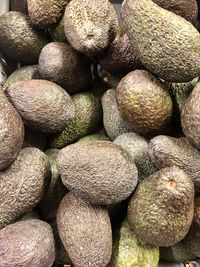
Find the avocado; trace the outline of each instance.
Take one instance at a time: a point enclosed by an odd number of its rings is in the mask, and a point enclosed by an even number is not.
[[[49,171],[50,170],[48,158],[43,152],[36,148],[23,148],[19,153],[16,159],[13,164],[4,171],[0,171],[0,189],[1,193],[0,206],[0,228],[1,228],[13,222],[21,216],[34,208],[39,202],[42,198],[46,187],[48,183]]]
[[[153,162],[150,157],[149,152],[149,141],[143,137],[133,132],[129,132],[131,133],[125,133],[117,137],[114,141],[114,143],[121,146],[129,154],[131,158],[135,163],[138,169],[138,178],[139,182],[140,182],[150,175],[154,173],[156,170],[156,168]]]
[[[178,167],[173,166],[173,167],[164,168],[158,171],[147,178],[143,182],[139,184],[135,193],[131,198],[128,209],[128,218],[132,228],[138,237],[145,241],[149,244],[157,246],[164,246],[162,247],[170,246],[182,240],[186,235],[192,222],[194,213],[194,184],[188,175]]]
[[[54,240],[52,230],[49,224],[40,220],[36,219],[26,220],[17,222],[7,226],[4,229],[0,230],[0,267],[26,267],[30,266],[39,267],[51,267],[53,263],[55,256]]]
[[[28,147],[35,147],[41,150],[41,151],[45,151],[47,147],[47,135],[43,133],[39,133],[34,131],[30,128],[26,126],[25,127],[25,134],[23,146],[22,146],[23,148]]]
[[[160,7],[151,0],[125,0],[123,3],[121,12],[122,16],[122,22],[133,45],[136,49],[139,57],[144,67],[155,75],[167,81],[176,82],[186,82],[190,81],[196,77],[200,76],[200,35],[197,29],[189,22],[182,17]],[[181,6],[182,1],[180,3]]]
[[[110,43],[114,40],[116,35],[118,26],[118,22],[117,15],[113,6],[108,0],[101,0],[97,3],[96,1],[80,0],[72,0],[67,6],[65,11],[64,20],[64,29],[67,39],[73,48],[82,53],[90,56],[94,56],[99,54],[108,47]]]
[[[28,2],[28,11],[31,22],[37,27],[40,28],[44,28],[52,24],[55,24],[62,16],[64,12],[66,6],[69,2],[71,0],[47,0],[49,1],[43,0],[27,0]]]
[[[45,221],[51,221],[55,219],[57,210],[62,199],[67,192],[67,190],[62,183],[60,177],[56,164],[56,161],[59,151],[58,149],[49,149],[45,152],[48,157],[49,157],[49,161],[51,166],[51,173],[50,184],[42,200],[39,205],[39,208],[40,214]]]
[[[23,13],[28,14],[28,5],[27,0],[10,0],[9,2],[10,6],[9,10],[12,11],[18,11]]]
[[[189,139],[191,143],[199,149],[200,147],[200,122],[199,124],[200,116],[199,102],[200,96],[200,84],[199,81],[186,101],[181,113],[181,123],[183,132],[188,139]]]
[[[156,135],[164,130],[168,125],[172,116],[173,110],[172,100],[170,96],[163,83],[150,73],[145,70],[136,70],[126,75],[120,82],[117,87],[116,92],[117,104],[122,117],[129,123],[133,131],[140,134],[149,136]]]
[[[105,130],[108,136],[111,140],[113,140],[118,136],[122,134],[127,132],[131,132],[131,129],[127,122],[122,118],[117,106],[116,97],[116,91],[113,89],[111,89],[106,91],[102,98],[103,116],[103,122]]]
[[[113,252],[111,263],[110,262],[109,267],[141,267],[139,266],[146,267],[156,267],[158,266],[159,258],[159,248],[154,246],[152,246],[146,243],[138,237],[137,236],[132,230],[127,219],[122,223],[118,236],[117,234],[114,239]]]
[[[129,39],[125,31],[121,26],[117,31],[117,35],[115,39],[110,45],[106,51],[99,57],[99,63],[102,68],[103,69],[111,73],[117,73],[121,74],[124,73],[126,74],[131,71],[137,69],[141,67],[141,64],[136,52]]]
[[[149,149],[149,153],[154,163],[158,169],[161,169],[167,167],[173,166],[177,166],[182,169],[190,176],[194,183],[196,193],[200,192],[200,154],[198,150],[189,142],[187,138],[183,137],[179,138],[161,135],[153,138],[150,142]]]
[[[189,0],[191,1],[185,0],[178,1],[176,0],[153,0],[153,2],[163,8],[173,12],[178,15],[181,16],[192,23],[195,24],[196,21],[198,17],[198,7],[197,0]]]
[[[53,133],[61,131],[69,122],[73,118],[75,114],[74,105],[71,98],[67,92],[62,88],[56,84],[52,82],[44,80],[28,80],[26,81],[21,81],[13,84],[6,90],[6,94],[9,100],[13,105],[22,117],[25,124],[39,131],[49,133]]]
[[[110,140],[106,135],[102,134],[90,134],[92,135],[88,135],[79,139],[78,142],[86,142],[90,141],[99,140],[110,141]]]
[[[49,32],[52,40],[54,42],[63,42],[68,43],[67,39],[65,35],[64,28],[64,15],[59,22],[57,24],[53,25],[49,28]]]
[[[77,267],[87,266],[98,267],[106,267],[110,260],[112,249],[112,233],[110,221],[107,210],[105,208],[96,206],[92,206],[86,202],[80,199],[75,197],[72,193],[68,193],[64,198],[61,203],[58,211],[57,218],[57,224],[60,237],[69,256],[73,264]]]
[[[21,68],[14,71],[6,80],[3,86],[3,89],[4,91],[12,84],[19,81],[29,80],[36,79],[40,79],[39,71],[38,66],[39,65],[30,65],[32,66],[27,66],[21,67]]]
[[[119,146],[108,141],[93,141],[89,142],[78,142],[68,146],[60,150],[57,159],[57,166],[60,173],[63,184],[72,192],[93,204],[100,205],[106,205],[119,202],[127,198],[134,190],[137,184],[138,174],[136,166],[130,159],[128,154]]]
[[[0,49],[11,59],[17,62],[21,62],[23,64],[37,64],[40,53],[42,49],[48,42],[46,38],[42,33],[34,29],[28,17],[24,14],[20,12],[16,11],[10,11],[0,16]]]
[[[100,101],[95,95],[89,92],[85,92],[79,93],[71,97],[75,106],[75,116],[68,124],[63,131],[52,137],[50,141],[50,146],[53,148],[62,148],[67,145],[77,141],[81,138],[96,131],[100,125],[102,120],[102,109]]]
[[[0,151],[1,149],[0,158],[0,170],[7,168],[15,159],[22,146],[24,139],[24,128],[23,123],[21,118],[17,112],[9,102],[5,95],[4,94],[1,87],[0,88],[0,127],[1,131],[0,138]]]
[[[90,64],[90,61],[81,55],[76,52],[69,44],[56,42],[53,42],[46,45],[42,50],[39,59],[39,72],[42,78],[54,82],[64,88],[68,93],[72,94],[76,93],[81,90],[88,88],[90,85],[92,80]]]

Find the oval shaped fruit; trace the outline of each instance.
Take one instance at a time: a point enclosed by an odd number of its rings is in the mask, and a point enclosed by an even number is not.
[[[128,211],[128,219],[135,233],[142,239],[151,245],[160,246],[170,246],[182,240],[186,235],[192,222],[194,213],[194,186],[192,181],[188,175],[184,171],[177,167],[169,167],[160,170],[147,178],[139,185],[129,204]]]
[[[112,250],[112,233],[110,219],[107,211],[105,208],[92,206],[80,199],[75,197],[72,193],[68,193],[64,198],[61,203],[58,211],[57,218],[57,223],[59,234],[66,250],[73,264],[77,267],[89,266],[96,267],[106,267],[109,262],[111,256]]]
[[[13,84],[7,89],[6,93],[10,101],[19,113],[21,116],[25,124],[34,128],[37,130],[49,133],[61,131],[74,116],[74,105],[71,98],[65,90],[59,86],[52,82],[44,80],[31,80],[27,81],[21,81]]]
[[[7,168],[14,160],[22,146],[24,139],[24,127],[21,118],[17,112],[9,102],[5,96],[3,92],[1,86],[0,88],[0,152],[1,150],[0,157],[0,170]]]
[[[169,94],[165,88],[163,83],[147,71],[143,70],[137,70],[132,72],[131,72],[122,79],[118,85],[116,93],[118,107],[122,116],[130,125],[133,130],[134,131],[143,135],[154,135],[158,132],[162,131],[168,124],[171,118],[172,114],[172,100]]]
[[[105,205],[118,202],[127,198],[134,190],[137,184],[138,173],[135,165],[129,158],[127,153],[118,146],[108,141],[93,141],[89,142],[79,142],[68,146],[59,151],[57,162],[58,169],[61,175],[61,178],[65,186],[79,196],[93,204],[101,205]]]
[[[42,49],[47,43],[46,38],[34,29],[28,17],[24,14],[20,12],[15,11],[11,11],[4,14],[0,16],[0,49],[10,58],[18,62],[25,64],[33,64],[37,63],[39,56]]]
[[[50,168],[48,158],[43,152],[36,148],[25,148],[20,151],[14,163],[8,168],[4,171],[0,172],[0,190],[1,194],[0,203],[0,228],[1,228],[10,223],[11,223],[21,216],[34,208],[39,202],[43,196],[46,185],[47,186]]]
[[[7,226],[4,229],[0,230],[0,267],[26,267],[30,266],[39,267],[51,267],[53,263],[55,256],[54,240],[52,231],[51,227],[47,223],[37,219],[30,219],[17,222]]]

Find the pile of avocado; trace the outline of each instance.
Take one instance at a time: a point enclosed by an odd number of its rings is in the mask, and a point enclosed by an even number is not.
[[[200,1],[194,0],[123,0],[119,18],[111,1],[105,0],[10,0],[10,11],[0,16],[0,53],[20,66],[0,85],[0,267],[150,267],[157,267],[160,261],[176,263],[189,263],[200,257],[200,61],[200,17],[198,13]]]

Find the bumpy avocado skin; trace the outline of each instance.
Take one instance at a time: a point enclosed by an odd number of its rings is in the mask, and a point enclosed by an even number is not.
[[[131,132],[131,128],[128,124],[122,117],[118,109],[116,99],[116,92],[114,89],[110,89],[105,92],[105,93],[102,98],[103,116],[103,122],[105,130],[110,139],[113,140],[120,135],[127,132]]]
[[[123,2],[121,14],[122,14],[122,21],[127,31],[127,34],[132,42],[133,46],[137,48],[138,55],[145,68],[157,76],[167,81],[176,82],[187,82],[200,75],[200,34],[190,22],[179,16],[158,6],[150,0],[127,0]]]
[[[183,137],[179,138],[161,135],[157,136],[150,141],[149,152],[152,160],[158,169],[161,169],[167,167],[173,166],[177,166],[184,170],[192,179],[194,183],[196,193],[200,192],[200,154],[198,150],[189,142],[187,138]]]
[[[2,267],[6,266],[7,267],[25,267],[29,266],[40,267],[51,267],[54,261],[55,255],[54,240],[52,230],[49,224],[40,220],[36,219],[26,220],[17,222],[9,225],[0,231],[0,266]]]
[[[21,216],[34,208],[39,202],[42,198],[48,182],[50,172],[50,168],[48,158],[43,152],[36,148],[25,148],[20,151],[14,163],[8,168],[0,173],[0,189],[1,193],[0,206],[0,228],[1,228],[13,222]]]
[[[28,14],[28,5],[27,0],[11,0],[10,2],[10,6],[9,10],[11,11],[15,11],[24,12],[22,13]]]
[[[64,88],[68,93],[73,94],[90,87],[92,80],[90,60],[76,52],[69,44],[57,42],[53,42],[46,45],[42,50],[39,59],[39,72],[42,78],[54,82]]]
[[[116,35],[118,25],[118,21],[116,13],[114,8],[112,4],[107,0],[101,0],[97,3],[96,1],[82,0],[72,0],[68,5],[65,10],[64,23],[64,28],[67,39],[74,49],[84,54],[92,56],[96,55],[100,53],[107,48],[109,44],[113,41]]]
[[[22,146],[24,139],[24,128],[22,120],[18,113],[10,103],[4,94],[1,87],[0,88],[0,127],[1,131],[0,138],[0,147],[1,151],[0,156],[0,170],[7,168],[15,159]]]
[[[133,132],[129,132],[131,133],[125,133],[117,137],[114,141],[114,143],[119,145],[129,154],[131,158],[135,163],[138,169],[138,176],[139,182],[140,182],[150,175],[154,173],[157,170],[153,162],[150,157],[149,152],[149,141],[143,137]]]
[[[110,260],[112,249],[112,233],[109,215],[106,209],[102,207],[92,206],[80,199],[75,197],[72,193],[68,193],[64,198],[61,203],[58,211],[57,218],[57,223],[59,234],[66,250],[73,264],[77,267],[87,266],[102,267],[106,267]]]
[[[66,42],[64,43],[68,42],[66,36],[65,37],[64,26],[64,15],[61,20],[55,25],[51,25],[53,26],[49,28],[49,32],[52,39],[52,41],[57,42]]]
[[[147,178],[138,186],[129,204],[128,213],[128,218],[132,228],[139,237],[148,243],[157,246],[170,246],[182,240],[186,235],[192,222],[194,213],[194,185],[191,179],[184,171],[177,167],[169,167],[160,170]]]
[[[200,83],[198,82],[186,102],[182,110],[181,117],[181,123],[183,132],[185,135],[192,143],[195,146],[199,149],[200,147],[200,108],[199,104],[200,96]]]
[[[3,86],[3,90],[5,91],[10,85],[16,82],[21,81],[27,80],[38,79],[40,78],[39,72],[38,65],[33,65],[29,66],[25,66],[18,69],[11,74],[7,79]]]
[[[120,82],[117,87],[116,93],[117,103],[120,112],[122,117],[129,123],[134,132],[144,135],[151,136],[163,131],[166,128],[170,121],[172,116],[173,110],[172,100],[170,96],[163,83],[150,73],[144,70],[136,70],[126,75]]]
[[[43,0],[27,0],[28,2],[28,8],[29,16],[31,20],[34,25],[40,28],[44,28],[52,24],[55,24],[62,16],[64,12],[64,10],[66,6],[69,2],[71,0],[47,0],[49,1]]]
[[[50,146],[53,148],[61,148],[67,145],[77,141],[78,139],[87,135],[93,132],[100,126],[102,119],[102,109],[100,101],[94,94],[87,92],[83,93],[80,93],[76,94],[72,97],[74,105],[75,105],[75,117],[68,123],[67,127],[65,127],[63,131],[57,135],[52,137],[50,141]]]
[[[10,58],[15,61],[20,62],[24,64],[36,64],[38,60],[40,53],[42,49],[47,43],[46,37],[34,29],[28,17],[24,14],[20,12],[14,11],[10,11],[0,16],[0,49]]]
[[[176,0],[153,0],[153,2],[163,8],[173,12],[180,16],[184,17],[186,19],[192,23],[195,24],[196,21],[198,17],[198,7],[197,0],[189,0],[191,1],[185,0],[178,1]]]
[[[137,236],[132,230],[127,219],[122,223],[122,225],[120,229],[119,236],[115,237],[114,240],[113,253],[111,262],[108,267],[147,267],[151,266],[152,267],[156,267],[158,266],[159,258],[159,248],[154,246],[149,245],[143,241],[139,238]]]

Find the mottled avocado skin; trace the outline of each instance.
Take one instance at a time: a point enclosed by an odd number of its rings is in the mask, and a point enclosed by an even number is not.
[[[102,119],[102,109],[100,101],[94,94],[85,92],[87,93],[80,93],[76,94],[72,97],[74,105],[75,105],[75,115],[74,120],[73,118],[64,129],[62,132],[57,135],[52,137],[50,141],[50,146],[53,148],[61,148],[67,145],[77,141],[78,139],[87,135],[95,131],[100,126]]]
[[[121,13],[122,15],[122,21],[129,37],[134,47],[137,49],[138,55],[145,68],[157,76],[167,81],[176,82],[187,82],[200,75],[200,35],[193,25],[182,17],[160,7],[150,0],[124,0]]]
[[[57,223],[59,234],[66,250],[74,266],[79,267],[87,266],[98,267],[106,267],[110,260],[112,251],[112,233],[110,219],[106,208],[102,207],[93,206],[76,197],[72,193],[68,193],[63,199],[58,210],[57,219]]]
[[[10,11],[0,16],[0,49],[10,58],[15,61],[20,62],[24,64],[36,64],[38,60],[40,53],[42,49],[47,43],[46,37],[34,29],[28,17],[24,14],[20,12],[14,11]]]
[[[114,237],[113,253],[111,261],[108,267],[156,267],[158,266],[159,258],[159,249],[160,248],[149,245],[139,238],[137,236],[132,230],[127,219],[122,223],[119,234],[115,236]]]
[[[31,219],[17,222],[7,226],[0,231],[0,266],[3,267],[26,267],[30,266],[39,267],[51,267],[54,261],[55,255],[54,241],[53,234],[52,230],[49,224],[40,220],[36,219]]]
[[[128,218],[132,228],[139,237],[151,245],[160,246],[170,246],[182,240],[186,235],[192,222],[194,213],[194,185],[191,179],[184,171],[177,167],[169,167],[160,170],[147,178],[141,183],[140,183],[130,201],[128,209]]]

